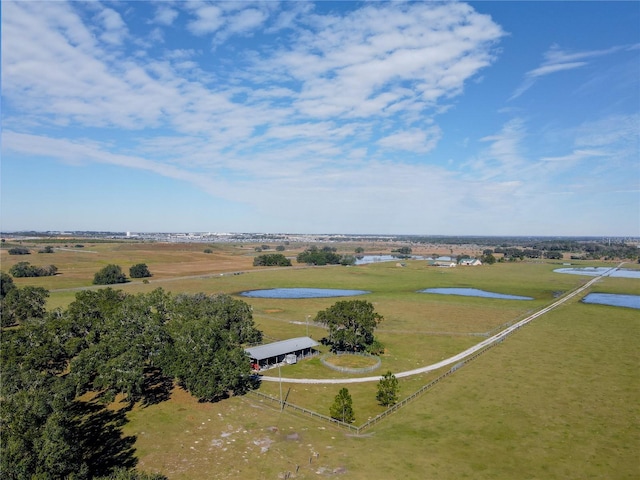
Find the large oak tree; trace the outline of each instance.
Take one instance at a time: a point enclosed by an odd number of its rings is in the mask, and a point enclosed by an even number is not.
[[[375,343],[374,330],[383,319],[381,315],[375,312],[373,305],[369,302],[361,300],[351,300],[347,301],[339,301],[332,306],[318,313],[313,321],[324,324],[329,328],[329,335],[327,341],[331,344],[334,351],[363,351]]]

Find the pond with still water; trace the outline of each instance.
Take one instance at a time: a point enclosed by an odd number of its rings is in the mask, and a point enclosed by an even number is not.
[[[579,268],[573,267],[575,268],[565,268],[555,269],[554,272],[568,274],[592,276],[601,276],[601,275],[613,277],[632,278],[640,279],[640,270],[617,269],[606,267],[585,267]]]
[[[430,289],[420,290],[419,293],[427,293],[451,295],[469,296],[500,299],[517,300],[533,300],[533,297],[511,295],[495,293],[472,288],[428,288]]]
[[[374,263],[389,262],[394,261],[419,260],[425,260],[427,257],[419,256],[408,256],[382,255],[363,255],[359,256],[356,256],[356,260],[355,265],[365,265]]]
[[[590,293],[582,299],[582,303],[597,304],[624,307],[638,309],[640,309],[640,295],[609,294],[603,293]]]
[[[324,298],[339,297],[354,296],[367,294],[372,292],[361,290],[329,289],[317,288],[274,288],[270,289],[247,291],[240,293],[241,296],[253,298],[264,298],[295,299]]]

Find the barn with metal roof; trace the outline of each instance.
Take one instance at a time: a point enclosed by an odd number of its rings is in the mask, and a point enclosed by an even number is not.
[[[296,363],[297,360],[319,353],[315,349],[319,344],[309,337],[298,337],[254,347],[246,348],[245,351],[250,358],[254,370],[266,369],[284,362],[289,364]]]

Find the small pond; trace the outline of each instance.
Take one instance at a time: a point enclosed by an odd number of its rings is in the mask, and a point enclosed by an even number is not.
[[[606,276],[626,278],[633,278],[640,279],[640,270],[616,269],[605,267],[586,267],[578,268],[574,267],[572,268],[565,268],[555,269],[554,272],[559,273],[579,275],[594,276],[606,275]]]
[[[267,298],[290,299],[328,298],[335,297],[355,296],[367,294],[372,292],[361,290],[329,289],[317,288],[275,288],[270,289],[247,291],[240,293],[241,296],[253,298]]]
[[[499,299],[520,300],[533,300],[532,297],[494,293],[472,288],[428,288],[430,289],[420,290],[419,293],[427,293],[451,295],[468,296]]]
[[[400,262],[408,260],[425,260],[426,258],[422,256],[397,256],[391,255],[386,254],[386,255],[361,255],[356,256],[356,260],[355,265],[364,265],[374,263],[386,262],[395,261]]]
[[[603,293],[590,293],[582,299],[583,303],[607,305],[640,309],[640,295],[609,294]]]

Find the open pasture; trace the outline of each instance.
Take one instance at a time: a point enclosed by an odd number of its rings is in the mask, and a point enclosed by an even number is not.
[[[291,478],[310,478],[339,473],[342,478],[523,478],[607,478],[638,478],[636,456],[639,446],[637,397],[640,392],[637,372],[640,329],[635,310],[582,304],[577,298],[537,320],[450,377],[406,407],[356,438],[333,426],[295,414],[249,394],[212,404],[198,402],[177,387],[168,401],[129,412],[124,434],[137,436],[135,446],[142,470],[163,472],[171,478],[283,478],[286,472],[296,472]],[[133,293],[148,292],[159,287],[171,292],[236,294],[246,290],[287,287],[367,289],[373,293],[355,298],[370,301],[384,318],[375,334],[386,346],[380,368],[370,375],[408,370],[442,360],[461,351],[501,328],[553,302],[556,297],[588,281],[590,277],[553,273],[558,263],[504,263],[479,267],[435,268],[422,261],[406,261],[406,267],[397,267],[394,262],[352,267],[306,267],[272,268],[253,267],[254,246],[171,244],[85,244],[84,250],[58,250],[53,254],[9,256],[2,250],[2,267],[6,272],[15,261],[58,265],[60,276],[17,280],[15,284],[43,286],[51,291],[48,308],[65,306],[74,299],[74,288],[91,287],[92,275],[109,262],[120,265],[126,273],[134,263],[146,263],[153,274],[148,284],[138,280],[112,287]],[[253,307],[254,320],[269,342],[309,334],[318,341],[327,331],[311,322],[317,312],[344,298],[300,299],[241,298]],[[283,384],[287,401],[326,415],[340,385]],[[353,398],[357,425],[385,410],[375,401],[376,382],[347,385]],[[535,298],[531,302],[417,293],[424,288],[462,287]],[[334,378],[360,376],[336,373],[314,358],[281,368],[282,377]],[[638,280],[604,277],[591,291],[638,294]],[[400,379],[401,400],[443,372],[436,372]],[[262,382],[261,391],[277,398],[280,392],[279,383]]]
[[[283,478],[286,472],[296,472],[291,478],[308,479],[341,473],[337,478],[360,479],[396,478],[481,479],[543,478],[554,479],[614,478],[635,479],[640,473],[636,455],[640,447],[640,411],[637,401],[640,385],[637,373],[640,327],[636,312],[612,307],[584,305],[574,300],[534,322],[365,433],[361,438],[348,435],[345,431],[289,411],[280,412],[278,406],[247,394],[214,404],[200,404],[177,388],[168,402],[131,411],[125,433],[136,436],[137,455],[143,470],[163,472],[173,479],[202,478]],[[289,393],[289,401],[325,412],[340,386],[305,386]],[[348,387],[353,396],[357,424],[366,420],[366,412],[374,408],[374,389],[354,385]],[[427,382],[427,378],[417,377],[401,385],[401,396]],[[277,384],[268,386],[276,397]]]

